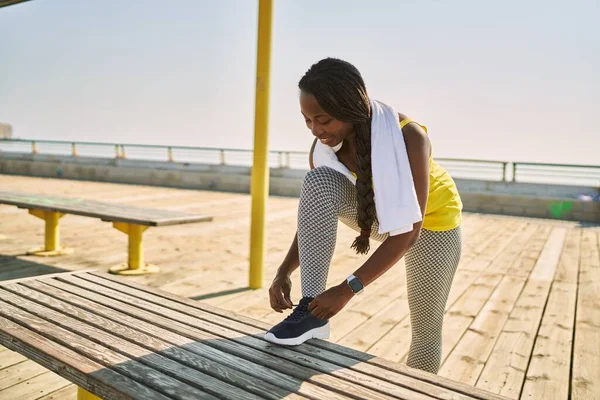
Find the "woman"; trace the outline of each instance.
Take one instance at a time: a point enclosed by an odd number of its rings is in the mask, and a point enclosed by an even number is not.
[[[313,65],[299,82],[301,111],[308,127],[315,137],[309,157],[311,169],[305,177],[298,208],[298,230],[287,256],[279,268],[269,291],[271,307],[278,312],[293,308],[290,296],[291,284],[290,275],[299,265],[301,269],[302,299],[289,316],[266,333],[265,340],[284,345],[298,345],[311,338],[329,339],[329,321],[356,295],[368,290],[368,286],[405,256],[408,299],[412,326],[412,338],[406,365],[434,373],[440,369],[443,315],[450,288],[461,255],[461,201],[453,179],[431,158],[431,146],[424,127],[398,113],[398,121],[404,140],[419,208],[423,217],[410,231],[399,234],[379,232],[374,197],[371,150],[371,105],[364,82],[358,70],[350,63],[329,57]],[[368,254],[370,238],[382,243],[362,266],[341,283],[326,290],[327,275],[335,246],[338,219],[359,233],[352,246],[358,253]],[[355,185],[343,174],[329,167],[314,165],[314,146],[326,145],[335,151],[335,156],[356,178]]]

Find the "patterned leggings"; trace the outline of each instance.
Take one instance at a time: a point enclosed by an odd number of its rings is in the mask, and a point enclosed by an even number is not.
[[[442,350],[442,330],[444,311],[449,292],[461,253],[461,231],[459,227],[452,230],[439,232],[422,229],[418,240],[405,255],[407,290],[412,332],[411,343],[407,361],[407,366],[435,373],[439,372]],[[301,273],[302,295],[306,297],[315,297],[326,290],[327,275],[336,244],[337,226],[338,219],[351,228],[358,231],[356,190],[354,185],[341,173],[326,167],[318,167],[308,172],[305,178],[300,198],[298,216],[298,241]],[[377,234],[377,218],[370,238],[380,241],[386,240],[387,235]]]

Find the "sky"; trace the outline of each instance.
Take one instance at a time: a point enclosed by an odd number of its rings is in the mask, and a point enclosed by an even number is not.
[[[269,149],[308,151],[312,138],[299,111],[297,83],[310,65],[325,57],[339,57],[354,64],[362,73],[370,96],[387,103],[428,127],[435,156],[442,157],[600,165],[600,72],[600,1],[594,0],[555,1],[397,0],[274,0]],[[0,122],[11,123],[15,136],[22,138],[243,148],[253,148],[254,94],[258,1],[254,0],[159,0],[139,0],[94,2],[75,0],[36,0],[0,9]]]

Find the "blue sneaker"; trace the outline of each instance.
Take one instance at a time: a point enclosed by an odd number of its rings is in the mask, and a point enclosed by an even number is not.
[[[311,314],[308,310],[308,304],[314,299],[309,297],[303,297],[298,305],[288,317],[268,331],[265,335],[265,340],[276,344],[293,346],[299,345],[312,338],[323,339],[328,339],[330,336],[330,326],[328,320],[321,320]]]

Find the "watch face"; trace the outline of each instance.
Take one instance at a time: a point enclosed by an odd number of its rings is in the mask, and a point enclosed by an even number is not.
[[[356,293],[362,290],[363,288],[363,286],[359,279],[355,278],[351,280],[348,283],[352,290]]]

